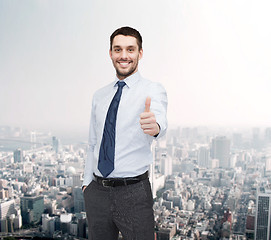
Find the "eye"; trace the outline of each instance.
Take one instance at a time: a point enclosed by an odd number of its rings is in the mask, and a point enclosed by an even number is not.
[[[133,49],[128,49],[128,52],[133,52],[135,50]]]
[[[118,48],[115,48],[114,51],[116,52],[120,52],[122,50]]]

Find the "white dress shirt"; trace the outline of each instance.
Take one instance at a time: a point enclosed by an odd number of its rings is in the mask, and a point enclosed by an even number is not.
[[[145,103],[147,96],[151,97],[151,103],[150,110],[155,114],[156,120],[160,127],[160,133],[156,138],[163,136],[167,128],[167,120],[166,116],[167,108],[167,95],[165,90],[161,84],[147,80],[141,77],[140,73],[137,72],[123,80],[126,84],[123,88],[122,94],[117,114],[115,138],[115,158],[114,169],[107,178],[126,177],[133,177],[141,174],[147,171],[153,159],[150,147],[152,142],[155,137],[145,134],[141,128],[140,122],[140,114],[145,110]],[[93,173],[98,176],[103,176],[98,169],[99,150],[102,139],[106,115],[110,104],[118,88],[116,83],[120,80],[116,77],[115,81],[95,92],[93,97],[89,133],[89,146],[85,166],[83,186],[87,186],[93,179]]]

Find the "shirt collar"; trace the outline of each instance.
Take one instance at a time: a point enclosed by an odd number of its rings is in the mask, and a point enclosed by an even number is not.
[[[115,82],[114,87],[117,86],[117,82],[120,81],[124,81],[129,89],[130,88],[138,81],[139,81],[139,80],[141,76],[138,70],[137,72],[131,75],[123,80],[119,80],[117,76],[115,78]]]

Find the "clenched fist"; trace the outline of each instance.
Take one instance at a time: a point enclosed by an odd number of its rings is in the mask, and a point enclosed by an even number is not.
[[[151,99],[152,98],[148,97],[147,96],[145,104],[145,108],[144,112],[140,114],[140,120],[141,128],[143,129],[144,133],[149,135],[152,136],[159,134],[160,130],[160,128],[156,121],[155,115],[154,113],[150,111]]]

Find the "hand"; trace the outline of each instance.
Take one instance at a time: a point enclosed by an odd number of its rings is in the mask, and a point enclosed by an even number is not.
[[[84,192],[86,188],[86,186],[83,186],[82,191]]]
[[[141,128],[143,129],[144,133],[150,135],[150,136],[154,136],[158,134],[160,132],[160,128],[156,121],[155,115],[154,113],[150,111],[151,99],[152,98],[148,97],[147,96],[145,104],[145,108],[144,112],[140,114],[140,120]]]

